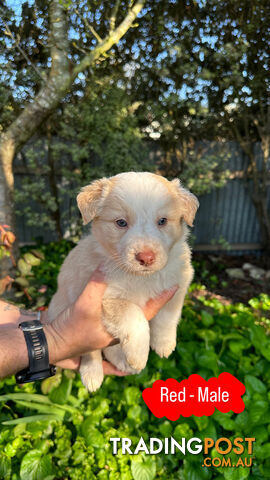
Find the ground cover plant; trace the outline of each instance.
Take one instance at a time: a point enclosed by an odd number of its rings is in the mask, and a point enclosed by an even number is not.
[[[177,348],[169,359],[160,359],[155,353],[151,352],[147,367],[140,375],[121,378],[107,377],[98,393],[89,394],[82,385],[78,375],[73,372],[59,370],[56,376],[39,383],[17,386],[13,377],[0,381],[0,478],[16,480],[87,480],[91,479],[112,480],[151,480],[155,478],[166,480],[191,480],[210,479],[241,480],[247,478],[258,480],[270,478],[270,411],[269,402],[270,368],[270,343],[267,326],[267,314],[270,308],[270,296],[263,294],[250,300],[248,304],[223,302],[219,298],[203,296],[204,286],[194,282],[184,306],[182,322],[179,327]],[[141,391],[158,379],[175,378],[180,381],[193,373],[201,374],[205,379],[218,375],[224,371],[232,373],[247,386],[244,401],[247,408],[240,414],[215,412],[211,417],[200,417],[181,418],[175,422],[154,418],[142,400]],[[111,437],[129,437],[136,444],[141,436],[146,440],[150,437],[164,438],[172,436],[179,441],[184,437],[219,438],[256,437],[252,468],[202,468],[203,455],[162,454],[154,455],[112,455]],[[44,305],[48,301],[54,287],[58,268],[70,245],[41,248],[45,259],[31,268],[36,281],[37,295],[30,300],[24,295],[18,298],[34,308],[35,299],[39,296],[38,289],[46,286],[44,293]],[[23,255],[29,252],[24,248]]]

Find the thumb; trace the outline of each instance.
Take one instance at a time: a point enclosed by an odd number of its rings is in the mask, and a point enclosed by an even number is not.
[[[143,309],[145,316],[147,320],[151,320],[159,311],[174,295],[178,289],[180,285],[174,285],[174,286],[167,290],[165,290],[159,295],[153,299],[151,299],[148,301]]]

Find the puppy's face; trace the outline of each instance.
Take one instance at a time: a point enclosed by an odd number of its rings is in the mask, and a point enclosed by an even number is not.
[[[184,221],[191,226],[198,206],[198,202],[195,196],[180,186],[179,180],[168,181],[164,178],[147,172],[140,173],[130,172],[117,175],[108,179],[101,179],[84,188],[78,196],[78,204],[85,223],[93,219],[92,232],[96,238],[114,260],[116,267],[131,273],[142,275],[149,275],[163,268],[167,263],[169,253],[173,245],[183,235]]]

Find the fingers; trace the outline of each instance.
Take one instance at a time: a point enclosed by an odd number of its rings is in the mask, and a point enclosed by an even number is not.
[[[57,361],[57,366],[58,366],[65,369],[77,370],[78,372],[80,365],[80,357],[75,357],[73,358],[68,359],[58,362]]]
[[[129,374],[125,372],[123,372],[117,369],[114,365],[107,361],[103,361],[103,370],[105,375],[109,375],[124,376]]]
[[[57,366],[61,367],[61,368],[74,370],[78,371],[79,370],[81,358],[80,357],[76,357],[74,358],[68,359],[58,362],[57,361]],[[109,362],[104,360],[102,363],[103,363],[103,370],[105,375],[110,375],[123,376],[128,375],[128,373],[118,370],[114,365]]]
[[[165,290],[158,296],[153,299],[151,299],[148,301],[143,309],[145,316],[147,320],[151,320],[158,312],[174,295],[178,289],[180,285],[174,285],[173,287],[167,290]]]

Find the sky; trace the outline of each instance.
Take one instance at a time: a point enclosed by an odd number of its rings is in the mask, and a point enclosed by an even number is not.
[[[12,8],[15,13],[15,15],[17,22],[15,23],[19,24],[21,17],[21,7],[24,2],[24,0],[5,0],[5,4],[6,3],[8,7]],[[35,0],[28,0],[29,5],[33,5],[34,1]]]
[[[8,6],[12,8],[15,13],[16,23],[19,24],[21,19],[21,7],[25,0],[5,0],[5,2]],[[189,92],[188,88],[184,83],[182,86],[176,93],[174,89],[174,85],[168,85],[168,90],[167,95],[175,92],[182,100],[187,98]],[[206,36],[202,30],[201,35],[202,41],[207,43],[214,47],[217,38],[207,35]],[[206,80],[199,79],[197,87],[198,95],[207,84]],[[134,60],[136,60],[136,55],[138,54],[139,47],[134,44],[133,52],[134,56]],[[203,105],[207,107],[207,100],[205,97],[203,100]],[[168,55],[168,51],[167,53],[165,49],[163,53],[162,52],[163,58]],[[72,31],[71,34],[73,38],[76,37],[75,32],[76,31]],[[34,2],[34,0],[28,0],[28,2],[31,6]],[[201,57],[201,61],[203,61],[203,52],[200,52]],[[162,61],[162,58],[157,58],[156,62]],[[127,73],[130,69],[127,64],[126,69]],[[204,0],[200,0],[202,4],[206,1]],[[0,62],[1,60],[1,54],[0,56]],[[134,62],[136,65],[136,61]]]

